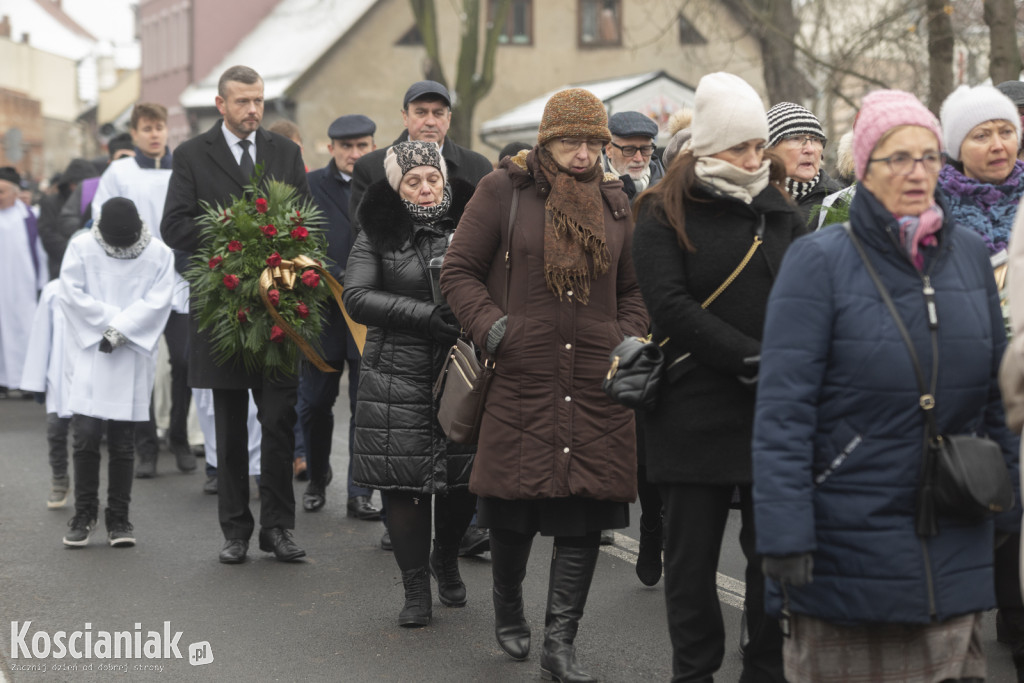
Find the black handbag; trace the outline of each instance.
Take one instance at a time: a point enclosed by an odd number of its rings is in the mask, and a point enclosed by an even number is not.
[[[1014,493],[1001,447],[990,439],[969,435],[939,435],[934,416],[936,386],[938,369],[937,311],[934,300],[935,293],[927,274],[923,276],[923,293],[927,309],[931,336],[933,362],[930,391],[926,390],[923,373],[910,335],[889,294],[850,225],[846,223],[845,228],[865,265],[866,269],[892,316],[910,354],[920,394],[919,405],[925,417],[922,481],[918,491],[916,526],[918,535],[924,537],[937,535],[936,512],[971,522],[978,522],[991,515],[1012,508],[1014,501]]]
[[[690,353],[681,354],[665,367],[665,357],[661,349],[670,339],[666,338],[659,342],[654,342],[650,336],[644,338],[627,335],[610,353],[610,367],[602,383],[602,389],[610,398],[630,408],[650,411],[656,407],[659,386],[664,376],[671,384],[693,367],[695,363]],[[700,306],[706,310],[741,273],[763,241],[764,217],[762,216],[751,246],[740,263],[725,280]]]

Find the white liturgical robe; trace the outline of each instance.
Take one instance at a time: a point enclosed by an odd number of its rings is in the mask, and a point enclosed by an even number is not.
[[[0,210],[0,387],[18,387],[22,376],[29,335],[36,307],[37,295],[47,279],[47,260],[38,240],[32,246],[25,222],[31,209],[18,199],[11,208]]]
[[[136,258],[113,258],[95,238],[99,231],[94,227],[92,231],[81,234],[69,243],[61,268],[59,300],[67,323],[63,380],[69,387],[69,409],[74,413],[105,419],[140,422],[148,420],[156,366],[157,345],[169,315],[174,283],[173,257],[170,248],[153,238]],[[116,330],[129,341],[108,353],[100,352],[99,345],[108,327]]]
[[[60,285],[59,280],[52,280],[42,289],[34,318],[20,386],[21,390],[46,394],[46,413],[54,413],[63,418],[72,417],[68,405],[67,387],[63,382],[64,369],[63,364],[65,348],[65,320],[57,298]]]

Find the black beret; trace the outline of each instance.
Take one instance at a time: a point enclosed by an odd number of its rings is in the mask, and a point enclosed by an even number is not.
[[[341,139],[365,137],[374,135],[376,128],[375,124],[369,117],[359,114],[352,114],[339,117],[332,122],[328,129],[328,137],[331,139]]]
[[[410,86],[405,95],[403,101],[403,109],[407,109],[409,103],[421,99],[427,96],[434,96],[443,99],[450,108],[451,104],[451,97],[446,87],[440,83],[429,80],[425,80],[414,83]]]
[[[627,111],[614,114],[608,119],[608,127],[612,135],[620,137],[647,137],[653,139],[657,137],[659,130],[657,123],[648,116],[637,111]]]
[[[0,181],[6,181],[14,184],[20,186],[21,180],[21,176],[15,168],[11,166],[0,167]]]

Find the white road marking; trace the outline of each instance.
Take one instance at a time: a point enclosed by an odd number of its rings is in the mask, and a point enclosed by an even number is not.
[[[718,592],[721,602],[742,610],[744,606],[745,592],[745,583],[741,581],[718,572],[717,577]],[[601,546],[602,551],[612,556],[635,565],[639,547],[638,541],[626,535],[617,532],[613,532],[615,544],[610,546]]]

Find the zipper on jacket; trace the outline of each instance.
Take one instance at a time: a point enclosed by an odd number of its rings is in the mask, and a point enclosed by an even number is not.
[[[858,434],[849,442],[839,454],[835,456],[828,466],[819,474],[814,478],[815,487],[821,486],[843,463],[848,456],[859,446],[863,439],[862,435]]]
[[[930,560],[929,548],[926,539],[918,537],[921,545],[924,562],[926,585],[928,596],[929,619],[933,621],[936,619],[937,611],[934,589],[934,585]]]

